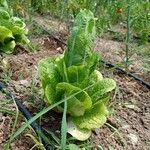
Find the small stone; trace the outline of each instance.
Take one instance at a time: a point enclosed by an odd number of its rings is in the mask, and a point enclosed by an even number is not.
[[[130,104],[126,104],[125,107],[132,109],[136,108],[135,107],[135,105]]]
[[[51,121],[55,121],[56,120],[52,115],[50,118]]]
[[[20,80],[20,84],[26,86],[24,87],[29,87],[30,85],[28,81],[26,80]]]
[[[129,129],[130,127],[130,125],[126,124],[121,127],[124,129]]]
[[[58,47],[56,50],[61,53],[63,53],[63,51],[61,47]]]
[[[127,135],[129,139],[130,137],[131,143],[132,141],[133,146],[137,144],[138,140],[138,136],[134,134],[130,133],[131,134]]]
[[[101,134],[100,133],[100,128],[99,130],[98,128],[94,130],[94,133],[97,135]]]
[[[57,130],[54,132],[60,134],[60,132],[61,131]]]

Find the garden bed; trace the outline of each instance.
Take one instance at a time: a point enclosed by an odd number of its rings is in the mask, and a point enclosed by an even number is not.
[[[106,124],[102,128],[94,130],[90,141],[94,143],[94,145],[100,145],[106,148],[110,146],[117,150],[125,149],[130,150],[136,149],[137,150],[147,150],[150,145],[150,128],[149,130],[150,122],[150,117],[149,113],[150,109],[150,90],[137,82],[133,79],[125,76],[126,75],[116,73],[114,70],[103,69],[102,73],[106,76],[113,77],[117,83],[118,87],[117,88],[116,93],[112,100],[110,104],[114,107],[111,111],[111,114]],[[37,72],[37,62],[41,59],[50,56],[54,56],[58,54],[63,52],[62,48],[54,40],[49,38],[46,35],[41,38],[35,40],[41,45],[40,51],[33,53],[29,53],[25,52],[20,54],[19,53],[14,56],[5,57],[4,59],[7,60],[10,67],[11,74],[8,74],[10,78],[8,88],[12,93],[22,100],[24,104],[28,107],[30,111],[34,113],[39,112],[43,105],[40,92],[40,86],[38,77]],[[48,114],[43,117],[43,121],[42,125],[54,132],[55,134],[59,135],[60,131],[60,127],[61,115],[49,112]],[[12,149],[27,150],[31,148],[34,145],[29,138],[25,137],[25,133],[32,133],[32,131],[28,130],[19,137],[20,138],[12,143]],[[2,139],[1,146],[5,142],[11,130],[11,121],[10,123],[6,123],[1,126],[1,134],[0,138]],[[98,49],[104,50],[109,43],[105,42],[101,39],[98,39]],[[1,121],[8,118],[14,121],[14,117],[5,113],[1,113],[0,118]],[[111,45],[113,45],[116,51],[121,43],[111,41]],[[17,125],[18,126],[22,123],[23,119],[19,117]],[[107,56],[107,51],[103,51],[103,54]],[[7,73],[5,72],[1,72],[1,76]],[[15,110],[14,104],[12,104],[12,108]],[[108,54],[112,53],[113,55],[113,51],[109,51]],[[1,100],[6,100],[6,98],[2,97]],[[0,78],[5,80],[4,76]],[[33,148],[36,150],[37,148]]]

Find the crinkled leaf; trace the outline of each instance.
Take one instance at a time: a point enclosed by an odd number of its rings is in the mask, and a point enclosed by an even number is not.
[[[85,112],[86,113],[82,116],[77,117],[73,117],[73,120],[76,125],[80,128],[82,129],[86,129],[90,130],[94,128],[98,128],[102,126],[106,121],[108,113],[107,108],[104,104],[105,103],[98,103],[94,105],[93,108]]]
[[[0,49],[2,49],[2,51],[8,54],[12,53],[14,48],[15,48],[16,44],[15,41],[11,41],[1,47]]]
[[[13,26],[11,20],[10,22],[10,18],[9,20],[3,19],[1,19],[0,22],[0,26],[3,26],[9,29],[10,30],[11,30]]]
[[[89,138],[91,134],[91,130],[83,129],[78,128],[70,119],[67,123],[67,128],[68,126],[67,132],[70,134],[78,140],[83,141]]]
[[[82,92],[73,97],[66,102],[68,102],[67,107],[68,105],[68,110],[67,110],[70,115],[73,116],[78,116],[83,115],[86,110],[91,108],[92,104],[91,98],[89,96],[85,91],[82,91]],[[68,83],[62,82],[63,83],[58,83],[56,87],[56,90],[57,100],[59,100],[66,97],[70,96],[75,93],[80,91],[81,89],[72,85]]]
[[[0,9],[0,23],[3,19],[8,20],[10,19],[10,17],[9,13],[1,8]]]
[[[81,9],[81,11],[77,16],[75,21],[74,26],[72,30],[68,39],[68,45],[67,49],[65,53],[65,59],[66,65],[67,67],[73,65],[81,65],[87,62],[85,61],[88,60],[90,56],[91,52],[92,51],[90,51],[93,46],[93,39],[95,36],[95,19],[91,11],[86,10],[82,11]]]
[[[64,55],[62,53],[60,56],[59,54],[55,60],[55,64],[57,65],[57,68],[60,74],[63,73],[64,69],[63,70],[64,65],[63,67],[64,59]]]
[[[45,95],[46,99],[49,104],[54,104],[55,102],[55,97],[56,99],[55,94],[55,90],[56,89],[52,88],[51,84],[48,84],[45,89]]]
[[[14,38],[15,36],[15,41],[18,42],[20,42],[24,44],[28,44],[30,42],[26,35],[27,34],[27,30],[26,29],[16,25],[12,25],[11,31],[12,31]]]
[[[21,28],[25,28],[26,25],[20,18],[16,17],[12,17],[11,20],[15,27],[16,26],[17,26]]]
[[[92,81],[93,79],[93,83],[95,83],[101,81],[103,78],[102,74],[97,70],[94,70],[90,77],[91,79]]]
[[[96,53],[92,53],[89,59],[88,61],[87,59],[87,65],[91,66],[89,67],[90,69],[90,74],[95,70],[100,59],[100,55]]]
[[[78,82],[76,83],[81,83],[84,79],[88,77],[89,73],[89,69],[87,68],[85,67],[87,66],[81,65],[79,66],[71,66],[67,68],[67,71],[70,84],[71,83]]]
[[[13,26],[11,30],[14,36],[15,35],[20,35],[24,34],[24,29],[18,26]]]
[[[88,85],[92,85],[95,84],[103,79],[103,77],[101,73],[97,70],[95,70],[90,74],[92,75],[88,76],[89,77],[84,80],[83,81],[81,85],[81,88],[84,88],[88,86]],[[93,90],[89,89],[87,91],[88,93],[92,93],[90,92]]]
[[[94,99],[104,94],[113,90],[113,88],[114,90],[116,86],[116,82],[112,79],[106,78],[102,80],[98,82],[97,81],[97,85],[96,83],[92,90],[88,92],[91,97],[92,95],[92,99]]]
[[[14,38],[12,33],[11,30],[10,30],[7,28],[3,26],[0,26],[0,42],[3,43],[4,43],[4,40],[9,38],[13,39]]]
[[[56,69],[56,67],[53,62],[55,61],[51,58],[46,58],[48,59],[44,59],[39,62],[38,67],[39,75],[42,82],[42,85],[44,89],[45,89],[47,85],[51,85],[51,87],[55,89],[56,84],[60,81],[60,77]]]
[[[68,82],[68,78],[66,65],[64,61],[64,55],[59,55],[55,60],[55,62],[54,62],[57,67],[57,69],[62,78],[64,82]]]

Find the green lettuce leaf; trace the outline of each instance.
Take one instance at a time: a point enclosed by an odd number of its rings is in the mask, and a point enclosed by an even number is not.
[[[26,26],[26,25],[20,18],[16,17],[12,17],[11,20],[11,22],[15,25],[13,26],[17,26],[21,28],[25,28]]]
[[[89,85],[97,84],[97,83],[103,79],[103,77],[101,73],[97,70],[95,70],[87,77],[89,78],[85,78],[81,84],[80,86],[81,88],[85,88]],[[93,90],[90,90],[94,88],[89,88],[91,89],[86,90],[90,95],[92,91]]]
[[[83,115],[85,111],[91,108],[92,104],[91,98],[89,96],[85,91],[82,91],[82,92],[71,98],[67,101],[67,108],[68,106],[67,112],[72,116],[78,116]],[[59,100],[60,100],[66,97],[70,96],[75,93],[81,91],[81,89],[70,84],[65,82],[61,82],[63,83],[58,83],[56,87],[56,95],[57,95],[56,99]]]
[[[93,84],[95,85],[91,88],[85,91],[90,95],[90,98],[91,96],[93,102],[100,98],[102,95],[106,94],[114,89],[115,89],[116,85],[116,82],[112,79],[108,78],[104,78],[103,80],[102,74],[97,71],[95,72],[93,72],[90,77],[89,82],[86,82],[86,84]]]
[[[0,21],[4,19],[5,20],[9,20],[10,18],[10,16],[8,12],[1,8],[0,9]]]
[[[105,95],[104,94],[109,92],[113,90],[113,88],[114,90],[116,86],[116,82],[112,79],[108,78],[104,78],[104,79],[98,82],[97,83],[89,93],[89,95],[93,98],[91,99],[95,99],[99,96]]]
[[[93,83],[96,83],[102,80],[103,80],[103,76],[102,75],[98,70],[94,70],[90,77],[91,78]]]
[[[91,50],[93,47],[93,40],[95,36],[95,19],[91,11],[85,10],[81,10],[81,11],[77,16],[75,21],[74,26],[72,30],[68,39],[68,46],[66,51],[65,52],[65,62],[67,67],[73,65],[77,66],[78,65],[84,65],[88,59],[89,59],[91,54]]]
[[[87,140],[90,136],[91,134],[91,130],[83,129],[79,128],[75,125],[71,119],[69,119],[67,123],[67,132],[77,139],[81,141]]]
[[[73,121],[77,127],[79,127],[81,129],[86,129],[90,130],[94,128],[98,128],[102,126],[106,121],[107,120],[108,112],[107,107],[103,104],[105,103],[100,103],[102,102],[95,104],[92,109],[89,110],[85,112],[86,113],[82,116],[77,117],[73,117]]]
[[[64,61],[64,55],[59,55],[55,60],[55,62],[54,62],[60,75],[61,75],[62,79],[64,82],[68,82],[68,78],[66,65]]]
[[[5,39],[9,39],[7,38],[12,39],[14,38],[12,33],[11,30],[10,30],[7,28],[3,26],[0,26],[0,42],[4,44]]]
[[[20,35],[24,34],[24,29],[18,26],[13,26],[11,30],[14,36],[16,35]]]
[[[55,89],[57,82],[58,84],[61,80],[61,77],[58,72],[55,64],[54,63],[54,59],[50,58],[46,58],[46,59],[41,60],[38,65],[38,69],[39,75],[41,79],[43,88],[45,89],[47,85],[51,85],[51,87]]]
[[[50,104],[54,104],[56,100],[55,90],[56,89],[52,88],[51,84],[47,84],[49,85],[46,85],[45,92],[46,102]]]
[[[71,66],[67,68],[67,72],[69,81],[70,83],[74,83],[77,82],[79,84],[86,78],[89,76],[89,69],[85,67],[87,66],[82,65],[78,66]]]
[[[4,52],[8,54],[12,53],[16,45],[16,44],[14,40],[7,43],[8,44],[3,45],[2,49],[3,51]]]

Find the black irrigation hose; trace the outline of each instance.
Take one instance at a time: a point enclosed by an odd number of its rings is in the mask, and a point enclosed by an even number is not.
[[[27,120],[31,119],[32,117],[31,113],[29,111],[26,107],[27,106],[24,106],[20,99],[19,99],[15,97],[9,92],[7,91],[3,83],[1,81],[0,84],[0,91],[5,94],[7,94],[5,95],[9,98],[13,98],[14,99],[19,110],[24,116]],[[54,150],[54,149],[49,143],[48,138],[47,140],[46,135],[48,135],[48,133],[44,129],[40,127],[40,124],[39,126],[35,120],[34,122],[30,124],[31,126],[34,130],[38,136],[40,136],[41,139],[44,146],[46,150]]]
[[[140,78],[137,76],[126,71],[121,68],[117,67],[114,65],[110,63],[104,62],[106,61],[101,60],[102,63],[106,66],[110,68],[114,68],[118,71],[128,76],[133,78],[138,81],[144,85],[148,88],[150,89],[150,83],[145,81],[141,78]],[[36,21],[36,25],[41,28],[42,28],[44,32],[45,32],[51,37],[55,40],[62,44],[66,46],[67,44],[63,41],[60,39],[56,37],[46,29],[43,27],[39,25],[38,24]]]
[[[150,83],[145,81],[141,78],[140,78],[137,76],[124,70],[121,68],[117,67],[114,65],[110,63],[106,63],[105,61],[101,61],[103,64],[110,68],[114,68],[118,71],[130,77],[132,77],[136,80],[143,84],[144,85],[148,88],[150,89]]]

